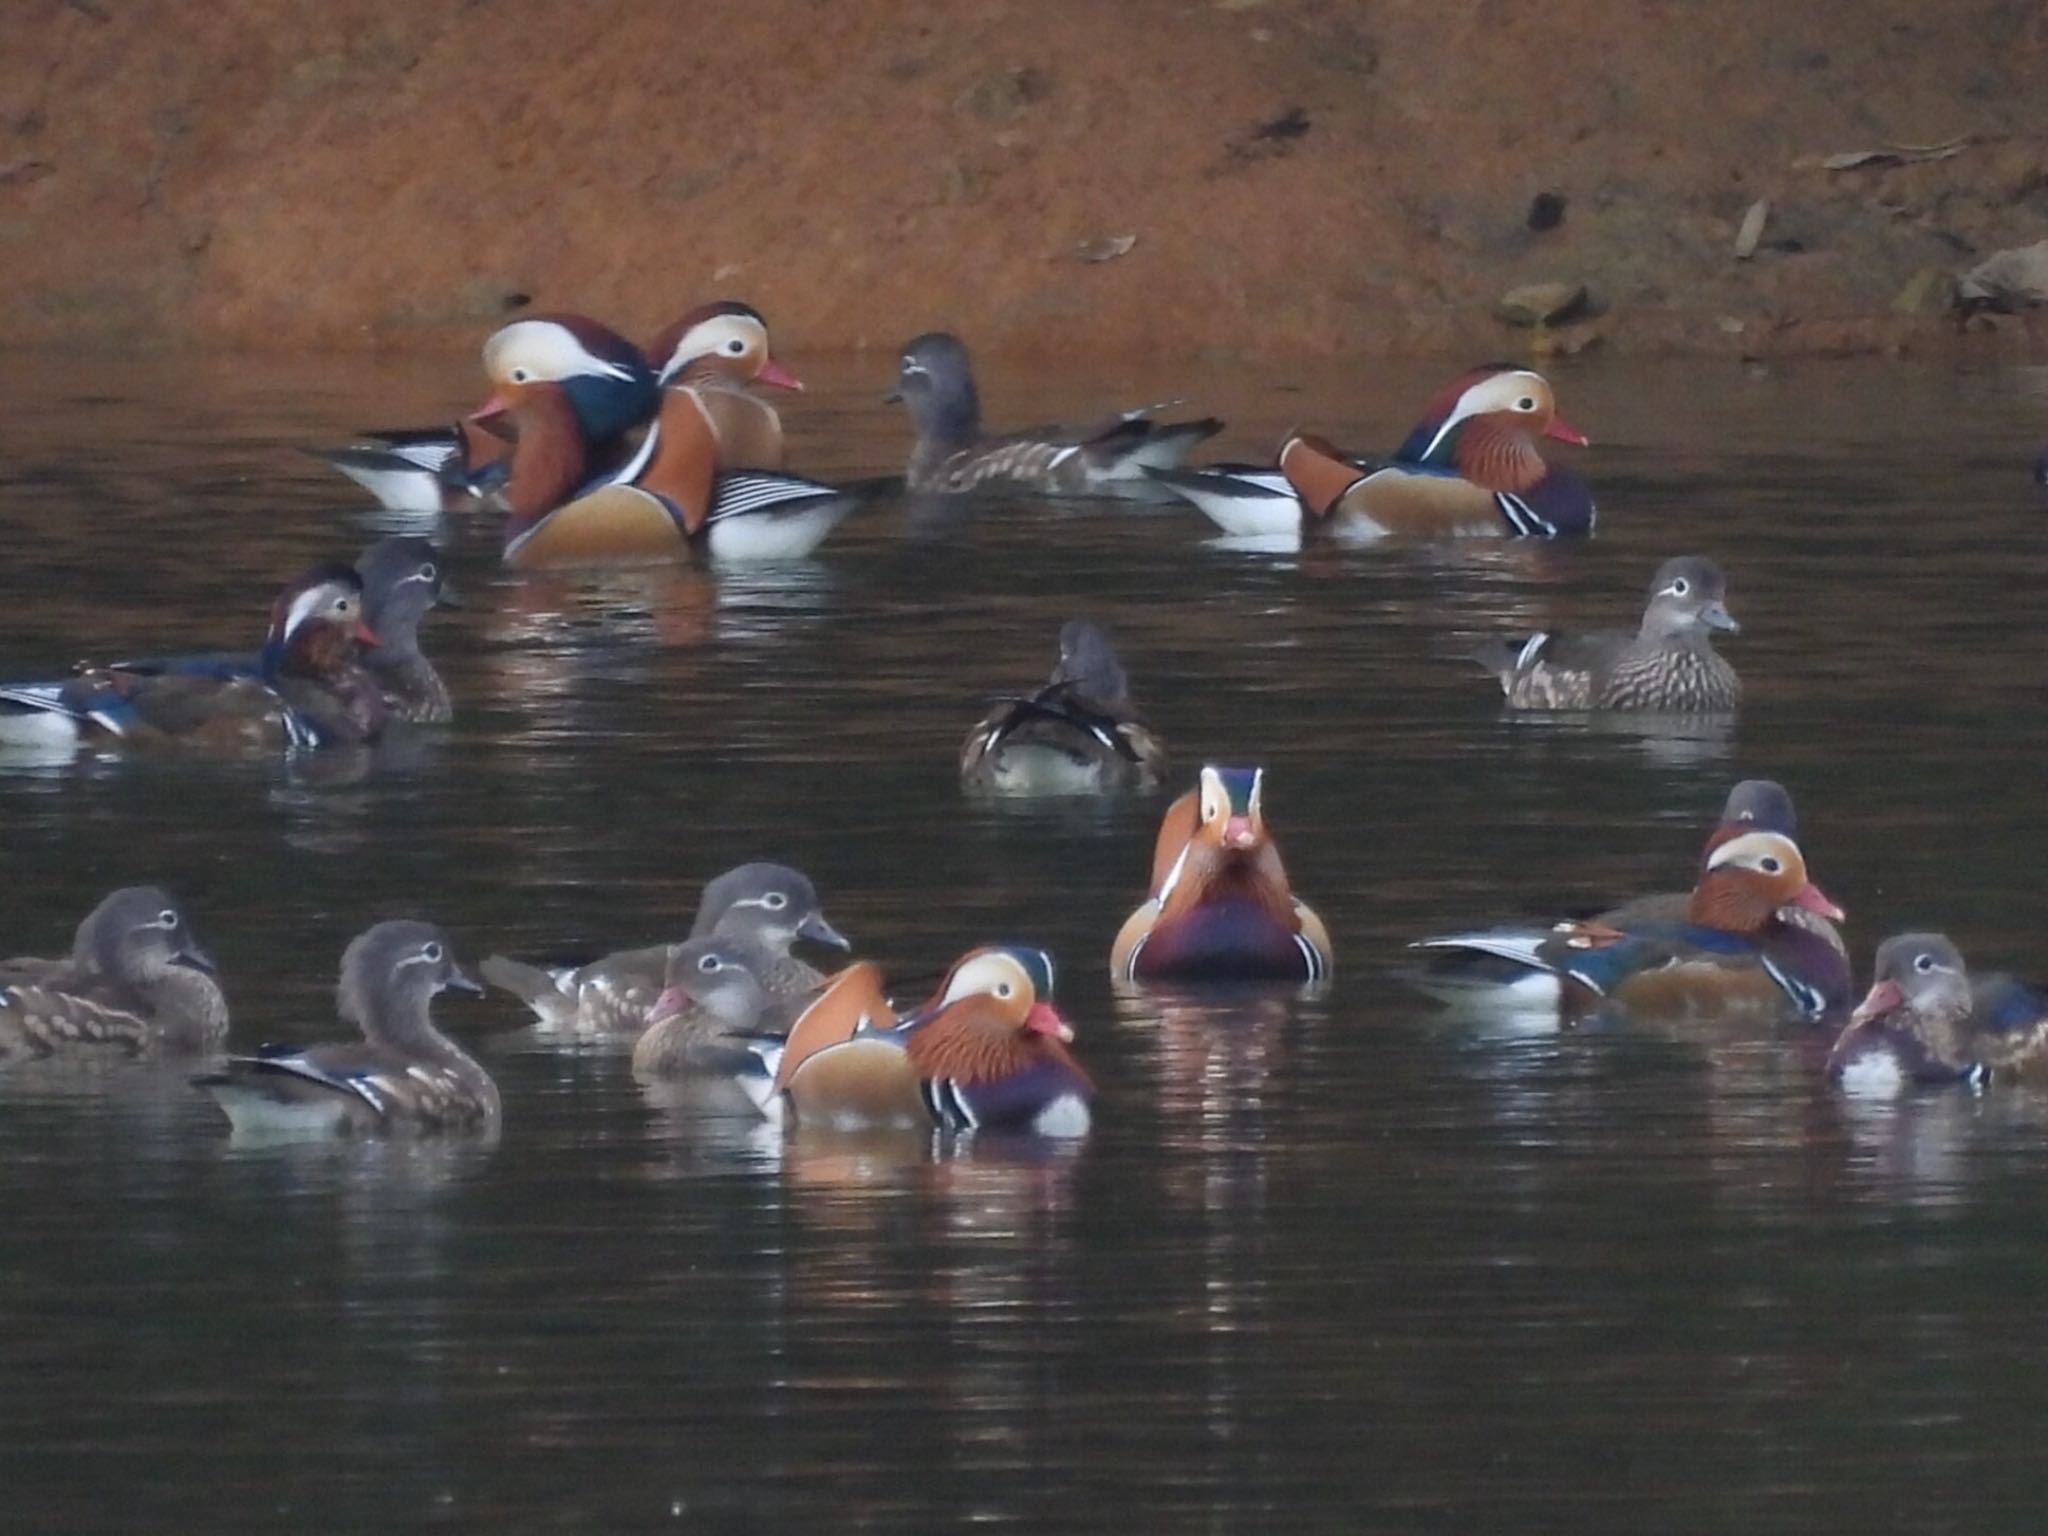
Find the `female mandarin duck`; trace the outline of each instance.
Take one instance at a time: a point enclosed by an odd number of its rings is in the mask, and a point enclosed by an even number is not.
[[[129,745],[299,749],[364,743],[380,735],[388,714],[380,687],[361,663],[361,649],[378,644],[378,635],[363,622],[363,583],[353,567],[330,562],[315,567],[278,597],[254,676],[230,667],[178,671],[175,664],[139,663],[81,667],[72,678],[59,682],[0,685],[0,742],[106,740]]]
[[[1659,1020],[1792,1022],[1816,1019],[1849,1001],[1849,967],[1838,947],[1813,929],[1786,921],[1785,908],[1801,908],[1833,923],[1842,913],[1810,880],[1797,843],[1779,833],[1748,830],[1712,846],[1680,922],[1632,921],[1625,930],[1594,919],[1542,928],[1503,928],[1423,940],[1413,947],[1452,953],[1454,963],[1438,974],[1445,980],[1473,979],[1504,988],[1518,1000],[1556,1006],[1573,1017],[1610,1005],[1638,1018]]]
[[[1049,496],[1091,496],[1158,499],[1146,471],[1178,467],[1195,445],[1222,429],[1214,417],[1168,425],[1151,420],[1147,406],[1080,428],[1049,427],[997,436],[983,433],[978,396],[966,347],[951,333],[933,332],[915,337],[903,349],[896,388],[887,399],[907,405],[918,435],[905,478],[912,493],[960,493],[991,485],[1009,485]]]
[[[791,952],[799,937],[847,950],[850,942],[826,920],[814,884],[798,870],[777,864],[756,862],[729,870],[705,886],[689,940],[719,938],[738,948],[751,972],[777,1001],[807,996],[823,982],[822,974]],[[479,967],[485,980],[523,1000],[546,1028],[577,1033],[636,1037],[645,1029],[666,985],[673,945],[664,944],[613,953],[584,966],[547,969],[493,954]]]
[[[1725,714],[1738,706],[1742,687],[1734,669],[1713,650],[1712,632],[1740,632],[1725,605],[1726,582],[1717,564],[1701,557],[1687,556],[1666,561],[1653,576],[1641,624],[1635,632],[1612,630],[1577,633],[1545,632],[1523,639],[1491,641],[1474,653],[1474,661],[1496,675],[1510,708],[1533,710],[1605,709]]]
[[[945,1131],[1016,1131],[1061,1138],[1086,1134],[1094,1085],[1067,1048],[1074,1034],[1054,1006],[1051,958],[1034,948],[1004,945],[975,948],[956,962],[929,1003],[900,1021],[882,995],[875,966],[859,962],[838,975],[792,1026],[785,1042],[757,1045],[755,1065],[739,1079],[764,1113],[814,1127],[936,1126]]]
[[[1130,701],[1127,677],[1108,634],[1098,625],[1075,618],[1060,629],[1060,657],[1047,685],[1027,697],[1004,699],[971,730],[961,751],[960,774],[968,788],[1018,795],[1096,793],[1155,788],[1165,768],[1165,744],[1139,721]]]
[[[1909,933],[1888,938],[1877,951],[1873,984],[1830,1052],[1828,1074],[1853,1092],[1895,1093],[1912,1084],[1933,1085],[1964,1083],[1977,1087],[2002,1079],[2040,1076],[2048,1067],[2048,996],[2008,975],[1971,976],[1957,947],[1939,933]]]
[[[734,1075],[752,1068],[752,1055],[764,1038],[785,1036],[797,1005],[773,999],[750,967],[751,949],[726,939],[708,938],[690,940],[669,950],[664,987],[649,1013],[647,1028],[634,1045],[634,1073],[643,1080],[707,1073]]]
[[[224,1070],[193,1079],[215,1097],[238,1135],[295,1136],[390,1132],[494,1132],[501,1112],[499,1092],[484,1067],[432,1024],[430,1002],[443,990],[481,991],[456,963],[447,935],[430,922],[392,921],[378,924],[353,940],[343,955],[338,996],[339,1016],[362,1031],[361,1041],[264,1047],[254,1056],[230,1057]]]
[[[1313,910],[1293,896],[1278,850],[1267,833],[1262,814],[1263,769],[1203,767],[1198,786],[1168,808],[1155,844],[1151,895],[1125,922],[1112,947],[1112,975],[1142,981],[1319,981],[1330,975],[1333,951],[1326,928]]]
[[[1588,440],[1558,415],[1550,384],[1531,370],[1496,363],[1472,370],[1448,384],[1391,459],[1377,462],[1345,455],[1320,438],[1294,432],[1283,442],[1275,469],[1241,465],[1152,472],[1155,479],[1202,511],[1228,535],[1271,537],[1322,533],[1361,542],[1387,536],[1430,537],[1485,535],[1552,537],[1590,533],[1596,514],[1590,491],[1570,469],[1546,462],[1535,445],[1542,436],[1583,447]]]
[[[109,1047],[132,1053],[160,1047],[195,1052],[216,1048],[226,1036],[229,1012],[212,963],[176,901],[159,887],[122,888],[105,898],[78,926],[71,955],[63,960],[20,958],[0,961],[0,1058],[81,1053]]]
[[[773,406],[748,388],[752,383],[801,392],[804,384],[771,356],[766,321],[752,306],[736,301],[718,301],[689,311],[658,333],[646,348],[664,388],[690,390],[711,426],[719,468],[781,471],[786,460],[781,418]]]
[[[503,559],[517,568],[672,560],[696,554],[718,560],[782,559],[807,555],[853,507],[852,499],[831,487],[760,471],[720,471],[715,411],[680,351],[691,335],[717,350],[722,326],[696,325],[679,340],[672,386],[661,389],[636,348],[590,321],[572,335],[559,320],[525,320],[500,330],[485,346],[485,366],[497,393],[484,410],[508,412],[519,435],[508,478],[496,496],[508,513]],[[654,419],[636,452],[623,465],[591,479],[589,445],[596,435],[585,399],[619,410],[639,407],[641,388],[656,390]]]

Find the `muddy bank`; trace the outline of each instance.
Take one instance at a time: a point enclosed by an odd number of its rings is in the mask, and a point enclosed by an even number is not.
[[[1952,278],[1995,250],[2048,236],[2048,6],[1999,0],[1932,6],[1900,0],[1722,0],[1709,7],[1622,0],[959,0],[912,6],[818,0],[568,3],[564,0],[11,0],[0,83],[0,334],[17,344],[438,345],[471,339],[524,303],[589,310],[639,332],[711,294],[750,298],[791,348],[888,347],[933,324],[1018,354],[1259,356],[1513,350],[1529,340],[1494,316],[1503,292],[1528,283],[1585,284],[1587,312],[1554,326],[1554,344],[1779,353],[1954,345],[2039,350],[2048,329],[2035,315],[1958,318]],[[1861,150],[1885,153],[1851,168],[1823,163]]]

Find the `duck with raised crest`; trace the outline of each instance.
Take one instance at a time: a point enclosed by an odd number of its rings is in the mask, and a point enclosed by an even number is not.
[[[850,942],[826,920],[815,886],[800,870],[758,861],[729,870],[706,885],[688,939],[720,938],[736,946],[753,974],[775,1000],[804,997],[823,981],[822,974],[792,952],[799,938],[847,950]],[[583,966],[544,968],[493,954],[480,965],[486,981],[521,999],[546,1028],[580,1034],[637,1037],[646,1027],[667,982],[671,943],[615,952]]]
[[[0,962],[0,1058],[77,1054],[107,1048],[136,1054],[160,1047],[197,1053],[218,1047],[228,1031],[228,1009],[211,960],[176,900],[158,886],[119,889],[101,901],[77,928],[71,955],[58,961],[21,957]]]
[[[1274,467],[1236,464],[1152,471],[1156,481],[1195,506],[1229,536],[1297,539],[1312,532],[1354,542],[1389,537],[1515,536],[1548,538],[1590,533],[1596,510],[1588,488],[1568,467],[1547,462],[1535,446],[1541,437],[1583,446],[1588,440],[1557,413],[1552,387],[1539,373],[1510,365],[1492,363],[1463,374],[1442,390],[1392,458],[1377,461],[1345,454],[1321,438],[1295,431],[1283,441]]]
[[[955,963],[928,1004],[900,1020],[882,994],[879,974],[871,964],[859,963],[840,973],[794,1023],[785,1041],[757,1044],[754,1064],[739,1080],[767,1116],[792,1119],[803,1127],[848,1130],[888,1126],[935,1126],[944,1131],[1024,1132],[1051,1137],[1080,1136],[1089,1128],[1093,1083],[1067,1049],[1074,1033],[1053,1005],[1053,963],[1042,950],[999,944],[975,949]]]
[[[1196,445],[1222,429],[1215,417],[1167,424],[1151,418],[1156,406],[1134,409],[1081,428],[1047,427],[1001,435],[983,432],[978,395],[966,347],[949,332],[930,332],[912,339],[903,348],[896,387],[887,399],[908,407],[918,436],[905,476],[909,491],[920,494],[958,494],[989,486],[1010,486],[1053,497],[1089,496],[1149,500],[1160,498],[1147,473],[1179,466]]]
[[[1972,976],[1956,946],[1940,933],[1906,933],[1886,939],[1876,953],[1873,984],[1829,1052],[1828,1075],[1854,1093],[1895,1093],[1913,1085],[1967,1084],[1976,1087],[2011,1078],[2036,1078],[2048,1072],[2048,994],[2007,974]]]
[[[193,1079],[215,1097],[239,1136],[262,1137],[390,1133],[495,1132],[501,1116],[500,1094],[488,1071],[432,1023],[430,1003],[442,990],[481,991],[459,966],[445,932],[429,922],[381,922],[356,938],[343,954],[338,993],[339,1017],[360,1029],[363,1039],[306,1046],[266,1046],[253,1056],[230,1056],[223,1070]]]
[[[708,384],[724,366],[732,328],[753,329],[742,317],[722,315],[688,326],[663,365],[670,383],[664,388],[632,345],[588,321],[567,346],[557,322],[521,321],[496,333],[485,346],[485,368],[497,393],[487,409],[504,409],[514,421],[518,439],[508,479],[497,497],[508,513],[503,559],[516,568],[667,561],[696,556],[716,560],[766,560],[807,556],[852,508],[854,499],[832,487],[764,471],[724,468],[720,463],[719,424],[736,431],[735,414]],[[642,407],[641,390],[653,390],[649,430],[629,458],[592,478],[589,445],[598,434],[586,400],[621,412]],[[689,346],[708,349],[692,358]]]
[[[1156,787],[1164,771],[1165,744],[1138,719],[1130,700],[1127,676],[1107,632],[1092,622],[1075,618],[1061,627],[1059,660],[1047,684],[1029,696],[1004,699],[971,730],[961,751],[961,779],[969,788],[1016,795],[1099,793]]]
[[[1831,924],[1841,922],[1842,912],[1810,881],[1799,845],[1780,833],[1748,830],[1712,846],[1680,922],[1642,919],[1622,928],[1596,920],[1473,931],[1420,941],[1412,947],[1435,952],[1432,977],[1445,982],[1478,982],[1523,1006],[1556,1007],[1569,1018],[1594,1013],[1609,1005],[1633,1017],[1660,1021],[1789,1023],[1811,1021],[1848,1004],[1850,971],[1837,939],[1785,918],[1786,908],[1800,908]]]
[[[1120,979],[1169,982],[1319,982],[1330,975],[1334,956],[1328,933],[1317,913],[1293,895],[1278,849],[1266,829],[1262,811],[1263,769],[1204,766],[1197,787],[1168,807],[1155,843],[1151,894],[1128,918],[1112,944],[1111,974]]]
[[[381,690],[362,663],[362,650],[379,642],[363,617],[363,584],[353,567],[331,562],[316,566],[278,597],[254,676],[227,669],[182,671],[152,663],[85,665],[66,681],[0,685],[0,743],[108,742],[142,747],[187,746],[219,749],[278,748],[304,749],[362,744],[381,735],[388,713]]]
[[[1690,713],[1726,713],[1738,707],[1742,687],[1734,669],[1713,650],[1711,633],[1740,631],[1725,605],[1726,583],[1719,566],[1704,557],[1688,556],[1665,561],[1651,580],[1644,615],[1637,631],[1545,632],[1525,638],[1492,641],[1475,651],[1473,660],[1497,677],[1510,708],[1530,710],[1606,709]]]

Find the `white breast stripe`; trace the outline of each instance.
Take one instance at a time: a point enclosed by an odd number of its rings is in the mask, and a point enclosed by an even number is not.
[[[1322,959],[1319,951],[1306,935],[1298,932],[1293,937],[1306,962],[1309,981],[1321,980],[1323,973]]]

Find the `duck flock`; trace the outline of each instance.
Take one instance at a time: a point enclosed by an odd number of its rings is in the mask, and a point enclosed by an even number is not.
[[[928,1000],[904,1007],[869,960],[821,973],[796,946],[851,950],[801,870],[750,862],[709,881],[690,931],[573,967],[490,955],[479,974],[529,1009],[539,1032],[630,1048],[636,1073],[783,1124],[1078,1136],[1089,1128],[1096,1091],[1055,1001],[1052,957],[1025,945],[982,946],[957,959]],[[802,387],[771,354],[765,321],[745,303],[693,309],[641,347],[579,314],[535,315],[504,325],[482,349],[492,398],[450,427],[378,433],[320,456],[397,511],[479,509],[503,514],[502,561],[515,569],[702,561],[720,564],[808,558],[872,493],[789,474],[780,415],[758,389]],[[1860,1004],[1837,907],[1809,877],[1789,793],[1775,781],[1734,785],[1688,890],[1636,898],[1597,915],[1417,939],[1405,974],[1419,989],[1556,1017],[1778,1028],[1839,1025],[1827,1070],[1858,1089],[1996,1081],[2048,1060],[2048,999],[2013,978],[1973,976],[1949,940],[1927,932],[1886,939]],[[1538,442],[1585,445],[1536,371],[1490,364],[1450,381],[1390,456],[1360,456],[1296,431],[1269,464],[1188,464],[1218,420],[1160,421],[1153,406],[1073,429],[986,432],[967,349],[950,333],[926,333],[903,347],[895,389],[917,430],[903,485],[913,497],[971,497],[981,492],[1185,503],[1232,538],[1289,541],[1581,536],[1596,520],[1590,489]],[[239,1135],[498,1131],[503,1107],[489,1072],[431,1018],[442,990],[482,991],[435,924],[386,920],[355,938],[342,956],[337,1009],[355,1038],[228,1055],[229,1008],[214,966],[173,894],[143,885],[115,891],[82,920],[67,955],[0,961],[0,1058],[188,1053]],[[447,595],[441,554],[423,537],[387,537],[350,563],[318,564],[278,595],[258,650],[80,664],[65,676],[0,686],[0,745],[301,755],[360,751],[388,731],[447,723],[457,707],[420,643],[421,622]],[[1336,947],[1324,922],[1294,891],[1265,816],[1266,775],[1252,763],[1202,765],[1163,815],[1141,899],[1105,949],[1119,985],[1312,987],[1334,975]],[[1656,569],[1634,628],[1498,638],[1474,653],[1512,709],[1726,715],[1740,706],[1741,683],[1712,640],[1737,629],[1716,563],[1685,555]],[[1049,681],[999,703],[966,733],[958,770],[968,792],[1012,796],[1145,794],[1176,782],[1165,742],[1140,719],[1110,634],[1077,618],[1062,627]]]

